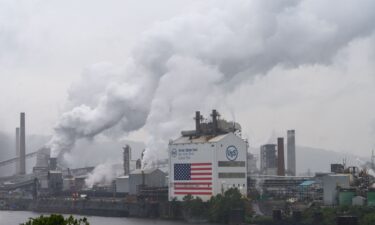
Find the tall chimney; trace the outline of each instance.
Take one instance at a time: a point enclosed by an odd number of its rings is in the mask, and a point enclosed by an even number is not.
[[[136,169],[141,169],[142,167],[141,159],[137,159],[136,164]]]
[[[26,148],[25,131],[25,113],[23,112],[21,112],[20,117],[20,169],[19,174],[24,174],[26,173],[25,156]]]
[[[284,153],[284,138],[280,137],[277,139],[278,153],[278,168],[277,175],[280,176],[285,176],[285,170]]]
[[[214,109],[212,112],[212,118],[213,128],[213,132],[216,133],[218,129],[218,114],[216,110]]]
[[[15,147],[17,160],[16,163],[16,173],[17,175],[20,174],[20,128],[18,127],[17,126],[16,130]]]
[[[50,157],[49,160],[49,170],[57,170],[57,158],[55,157]]]
[[[123,153],[123,163],[124,175],[127,176],[130,174],[130,163],[131,153],[131,149],[129,145],[127,145],[122,149],[124,150]]]
[[[195,119],[196,128],[196,132],[198,135],[201,131],[200,124],[201,118],[200,111],[196,111],[196,115],[194,119]]]
[[[295,130],[288,130],[287,133],[287,169],[291,176],[295,176],[296,174],[296,158],[295,139]]]

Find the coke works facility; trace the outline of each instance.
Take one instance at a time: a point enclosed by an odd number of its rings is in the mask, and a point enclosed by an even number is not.
[[[169,200],[175,199],[182,200],[184,196],[190,194],[194,197],[199,197],[205,201],[209,200],[211,197],[223,192],[230,188],[237,188],[245,195],[247,191],[247,153],[248,145],[247,141],[241,138],[241,128],[239,124],[234,122],[228,122],[222,119],[217,111],[213,110],[211,115],[212,121],[205,121],[198,110],[195,117],[196,129],[194,130],[181,132],[181,137],[169,143]]]

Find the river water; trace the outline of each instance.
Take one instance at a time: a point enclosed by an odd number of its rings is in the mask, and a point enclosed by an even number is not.
[[[187,223],[180,221],[170,221],[150,219],[130,218],[106,217],[86,216],[91,225],[187,225]],[[35,218],[42,214],[26,211],[0,211],[0,225],[18,225],[27,221],[31,217]],[[189,225],[195,225],[190,223],[189,223]],[[82,216],[75,216],[78,217],[84,217]]]

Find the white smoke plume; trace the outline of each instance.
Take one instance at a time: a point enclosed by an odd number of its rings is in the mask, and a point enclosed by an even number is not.
[[[205,112],[214,107],[219,108],[225,106],[224,97],[244,81],[251,79],[257,75],[263,75],[276,66],[289,67],[297,67],[308,64],[329,64],[337,51],[356,39],[371,35],[374,31],[375,9],[375,1],[335,0],[330,1],[316,0],[255,0],[251,1],[235,1],[211,2],[201,10],[194,14],[184,15],[159,24],[144,34],[124,66],[118,67],[106,64],[93,67],[84,77],[99,76],[98,82],[88,82],[82,81],[82,88],[86,85],[87,93],[82,95],[89,98],[91,94],[94,100],[73,100],[74,96],[79,95],[86,90],[71,95],[71,101],[75,107],[62,115],[55,128],[55,133],[49,144],[54,156],[61,155],[73,147],[77,139],[92,137],[114,127],[119,127],[126,133],[144,128],[150,135],[145,156],[146,161],[157,159],[165,154],[168,139],[175,136],[177,131],[182,128],[195,110],[200,109]],[[108,80],[99,78],[104,73]]]
[[[85,181],[85,183],[88,188],[92,188],[94,185],[99,184],[110,185],[114,178],[115,178],[120,175],[120,171],[116,171],[116,169],[113,163],[109,162],[105,162],[105,163],[99,165],[95,167],[95,168],[88,176]]]

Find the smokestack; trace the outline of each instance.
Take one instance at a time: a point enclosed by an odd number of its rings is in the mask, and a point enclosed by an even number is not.
[[[25,156],[26,149],[25,132],[25,113],[23,112],[21,112],[20,117],[20,169],[19,174],[24,174],[26,173]]]
[[[16,173],[17,175],[20,174],[20,129],[18,126],[16,129],[15,147],[16,153],[16,157],[18,157],[16,163]]]
[[[212,112],[212,116],[211,114],[212,118],[213,128],[213,132],[216,133],[218,129],[218,114],[216,110],[214,109]]]
[[[126,145],[123,149],[123,163],[124,171],[124,175],[127,176],[130,174],[130,163],[131,153],[131,149],[129,145]]]
[[[287,133],[287,169],[291,176],[296,176],[296,159],[295,140],[295,130],[288,130]]]
[[[200,111],[196,111],[195,121],[196,127],[196,133],[199,134],[201,130],[200,125],[201,118]]]
[[[284,138],[280,137],[277,139],[278,153],[278,170],[277,172],[278,176],[285,176],[285,170],[284,153]]]
[[[142,179],[142,185],[144,188],[145,182],[145,175],[144,170],[141,171]]]
[[[141,159],[138,159],[136,162],[136,169],[141,169],[142,166]]]
[[[51,157],[49,160],[49,170],[56,170],[57,168],[57,158],[55,157]]]

